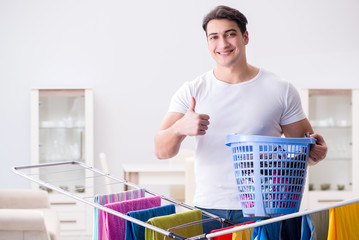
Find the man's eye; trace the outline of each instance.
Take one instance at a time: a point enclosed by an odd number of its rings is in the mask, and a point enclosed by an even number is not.
[[[217,39],[217,36],[212,36],[208,39],[213,40]]]
[[[234,33],[229,33],[228,32],[227,37],[233,37],[237,35]]]

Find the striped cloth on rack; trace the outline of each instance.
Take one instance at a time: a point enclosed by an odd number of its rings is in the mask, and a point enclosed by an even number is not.
[[[158,207],[161,205],[161,196],[156,196],[152,197],[147,197],[130,200],[119,202],[107,204],[104,206],[113,210],[123,214],[127,214],[128,212],[133,211]],[[105,230],[106,230],[107,238],[110,240],[125,240],[126,221],[125,219],[106,212],[104,212]]]
[[[133,199],[142,198],[145,196],[145,189],[141,188],[141,189],[130,190],[117,193],[101,195],[96,195],[94,199],[94,202],[99,204],[103,206],[106,204],[115,202],[119,202]],[[103,211],[96,208],[95,207],[94,218],[94,228],[93,239],[96,240],[107,240],[104,223],[103,215]]]

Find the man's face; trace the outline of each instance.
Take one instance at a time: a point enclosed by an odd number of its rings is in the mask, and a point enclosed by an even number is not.
[[[231,20],[223,19],[215,19],[210,21],[207,26],[207,38],[208,48],[211,55],[218,65],[225,67],[230,67],[238,64],[241,59],[245,59],[245,46],[248,42],[248,32],[244,32],[243,36],[236,22]]]

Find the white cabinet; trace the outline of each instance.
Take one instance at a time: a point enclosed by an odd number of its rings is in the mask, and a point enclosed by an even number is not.
[[[31,158],[32,164],[60,162],[67,161],[76,161],[85,162],[88,166],[93,166],[93,94],[91,89],[33,89],[31,92]],[[44,189],[49,191],[51,206],[58,211],[60,222],[61,239],[91,239],[93,219],[92,220],[93,209],[69,197],[47,189]],[[89,172],[84,170],[78,173],[76,180],[68,181],[69,169],[62,169],[56,172],[51,172],[51,169],[44,168],[40,168],[36,174],[39,174],[39,179],[78,195],[85,194],[88,196],[93,196],[93,179]],[[38,184],[33,184],[33,188],[39,188]]]
[[[308,172],[306,190],[303,197],[302,208],[312,208],[327,205],[333,202],[337,202],[350,199],[359,196],[359,178],[357,172],[359,168],[359,133],[358,129],[359,121],[359,90],[347,89],[303,89],[301,93],[303,106],[315,132],[323,136],[328,146],[328,152],[325,160],[314,166],[309,167]]]

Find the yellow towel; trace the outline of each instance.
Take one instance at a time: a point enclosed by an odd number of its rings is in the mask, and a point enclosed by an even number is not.
[[[359,203],[355,203],[353,204],[347,205],[337,208],[329,209],[329,221],[328,240],[342,240],[355,239],[359,239],[359,228],[358,230],[359,222]]]
[[[250,229],[241,230],[243,231],[234,232],[232,236],[232,240],[251,240],[252,238],[253,228],[248,228]]]
[[[185,212],[173,214],[165,216],[155,217],[148,220],[147,223],[166,230],[173,227],[192,222],[201,220],[202,212],[198,209]],[[177,229],[169,230],[170,231],[185,237],[191,237],[203,234],[202,222],[195,225],[181,228]],[[152,230],[145,228],[145,240],[164,240],[164,235]],[[173,239],[168,237],[167,237],[167,239]]]

